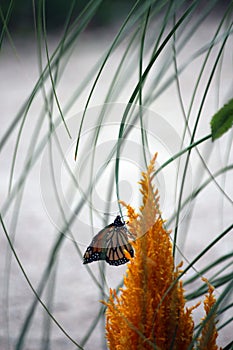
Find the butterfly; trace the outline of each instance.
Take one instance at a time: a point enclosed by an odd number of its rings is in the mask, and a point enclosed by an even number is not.
[[[121,222],[121,217],[118,215],[113,222],[102,229],[93,239],[87,249],[83,257],[83,264],[87,264],[96,261],[101,260],[105,260],[108,264],[116,266],[124,264],[130,260],[124,255],[124,250],[128,251],[131,257],[134,257],[134,251],[131,245],[128,240],[130,234],[125,225],[125,222]]]

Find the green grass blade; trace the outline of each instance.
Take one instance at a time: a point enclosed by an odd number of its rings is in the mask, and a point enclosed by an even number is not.
[[[8,26],[7,26],[9,22],[11,14],[12,14],[13,6],[13,0],[11,0],[8,7],[7,12],[5,16],[4,18],[4,16],[1,5],[0,6],[0,18],[3,24],[3,26],[0,35],[0,50],[1,50],[4,37],[5,33],[6,32],[11,41],[11,37],[10,34],[8,30]]]
[[[78,133],[75,151],[75,161],[77,157],[77,156],[82,128],[84,122],[85,114],[92,96],[95,88],[103,70],[109,57],[116,46],[124,30],[137,6],[140,1],[141,0],[137,0],[127,17],[120,29],[108,51],[106,55],[95,80],[93,84],[85,105],[83,115],[82,115],[80,127]]]
[[[220,48],[217,56],[212,69],[208,80],[206,86],[200,105],[200,106],[196,119],[191,138],[190,143],[193,143],[197,129],[200,119],[203,107],[212,81],[215,73],[224,48],[228,38],[227,36],[223,41],[223,42]],[[189,161],[191,154],[191,149],[188,153],[182,178],[182,181],[179,196],[178,204],[177,215],[174,234],[174,239],[173,254],[175,258],[175,254],[176,246],[178,231],[178,225],[180,217],[180,210],[181,206],[184,187],[184,185],[187,173],[189,162]],[[231,23],[230,27],[231,29],[232,25]]]
[[[5,225],[3,221],[1,213],[0,214],[0,222],[4,232],[6,238],[9,244],[13,254],[21,271],[29,286],[35,296],[37,300],[49,315],[52,319],[54,322],[72,343],[80,349],[83,349],[78,343],[73,340],[65,330],[58,322],[55,318],[50,312],[47,307],[43,302],[40,297],[41,293],[37,293],[29,279],[25,271],[17,254],[11,241]],[[23,338],[20,338],[16,346],[16,349],[18,350],[22,349],[23,343]],[[52,261],[54,259],[54,255],[53,257]]]

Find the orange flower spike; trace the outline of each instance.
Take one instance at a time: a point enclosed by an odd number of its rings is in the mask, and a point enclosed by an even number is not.
[[[199,349],[202,350],[217,350],[218,348],[216,341],[218,334],[216,327],[216,318],[215,320],[216,315],[214,312],[213,314],[205,324],[202,329],[201,338],[200,336],[199,343]],[[216,300],[213,293],[214,293],[214,287],[209,283],[207,279],[203,278],[202,279],[208,286],[208,293],[205,298],[204,303],[204,309],[206,313],[206,318],[217,301]]]
[[[152,179],[156,154],[150,163],[146,172],[142,174],[141,191],[143,198],[139,215],[130,205],[120,202],[127,207],[129,221],[128,225],[129,230],[136,239],[131,242],[135,252],[135,257],[130,260],[124,280],[124,286],[119,297],[110,292],[109,301],[104,303],[107,307],[106,315],[107,319],[106,326],[106,334],[110,350],[156,349],[161,350],[171,349],[176,350],[187,350],[192,340],[194,324],[191,315],[194,308],[185,308],[184,290],[181,282],[173,283],[180,274],[179,266],[174,272],[174,264],[172,252],[172,246],[168,231],[165,230],[159,207],[158,191],[153,189]]]

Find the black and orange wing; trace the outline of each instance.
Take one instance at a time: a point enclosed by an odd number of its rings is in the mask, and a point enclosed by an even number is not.
[[[85,253],[83,257],[83,264],[87,264],[93,262],[93,261],[106,260],[106,238],[108,234],[112,227],[114,228],[114,227],[113,223],[103,229],[92,239],[91,243],[87,248]]]
[[[115,227],[113,232],[108,236],[107,248],[106,253],[106,262],[112,265],[116,266],[127,263],[129,260],[125,255],[124,250],[125,250],[129,253],[131,257],[134,257],[134,251],[131,245],[128,240],[128,231],[126,227],[122,227]]]
[[[120,221],[119,216],[115,219],[114,223],[107,226],[96,235],[93,239],[90,245],[87,249],[84,255],[83,260],[84,264],[90,263],[94,261],[105,260],[109,264],[115,266],[119,265],[124,264],[130,260],[124,255],[124,250],[128,251],[131,257],[135,256],[134,255],[134,251],[131,245],[128,240],[128,235],[129,233],[125,225]]]

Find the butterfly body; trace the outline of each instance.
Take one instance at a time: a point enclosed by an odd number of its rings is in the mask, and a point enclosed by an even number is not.
[[[120,216],[117,216],[113,223],[107,226],[100,231],[93,239],[90,245],[87,249],[84,255],[83,259],[83,263],[86,264],[93,262],[93,261],[104,260],[109,264],[115,266],[119,265],[124,264],[130,260],[124,255],[124,250],[128,251],[132,258],[134,255],[134,251],[131,245],[128,240],[129,232],[126,227],[124,222],[122,222]]]

